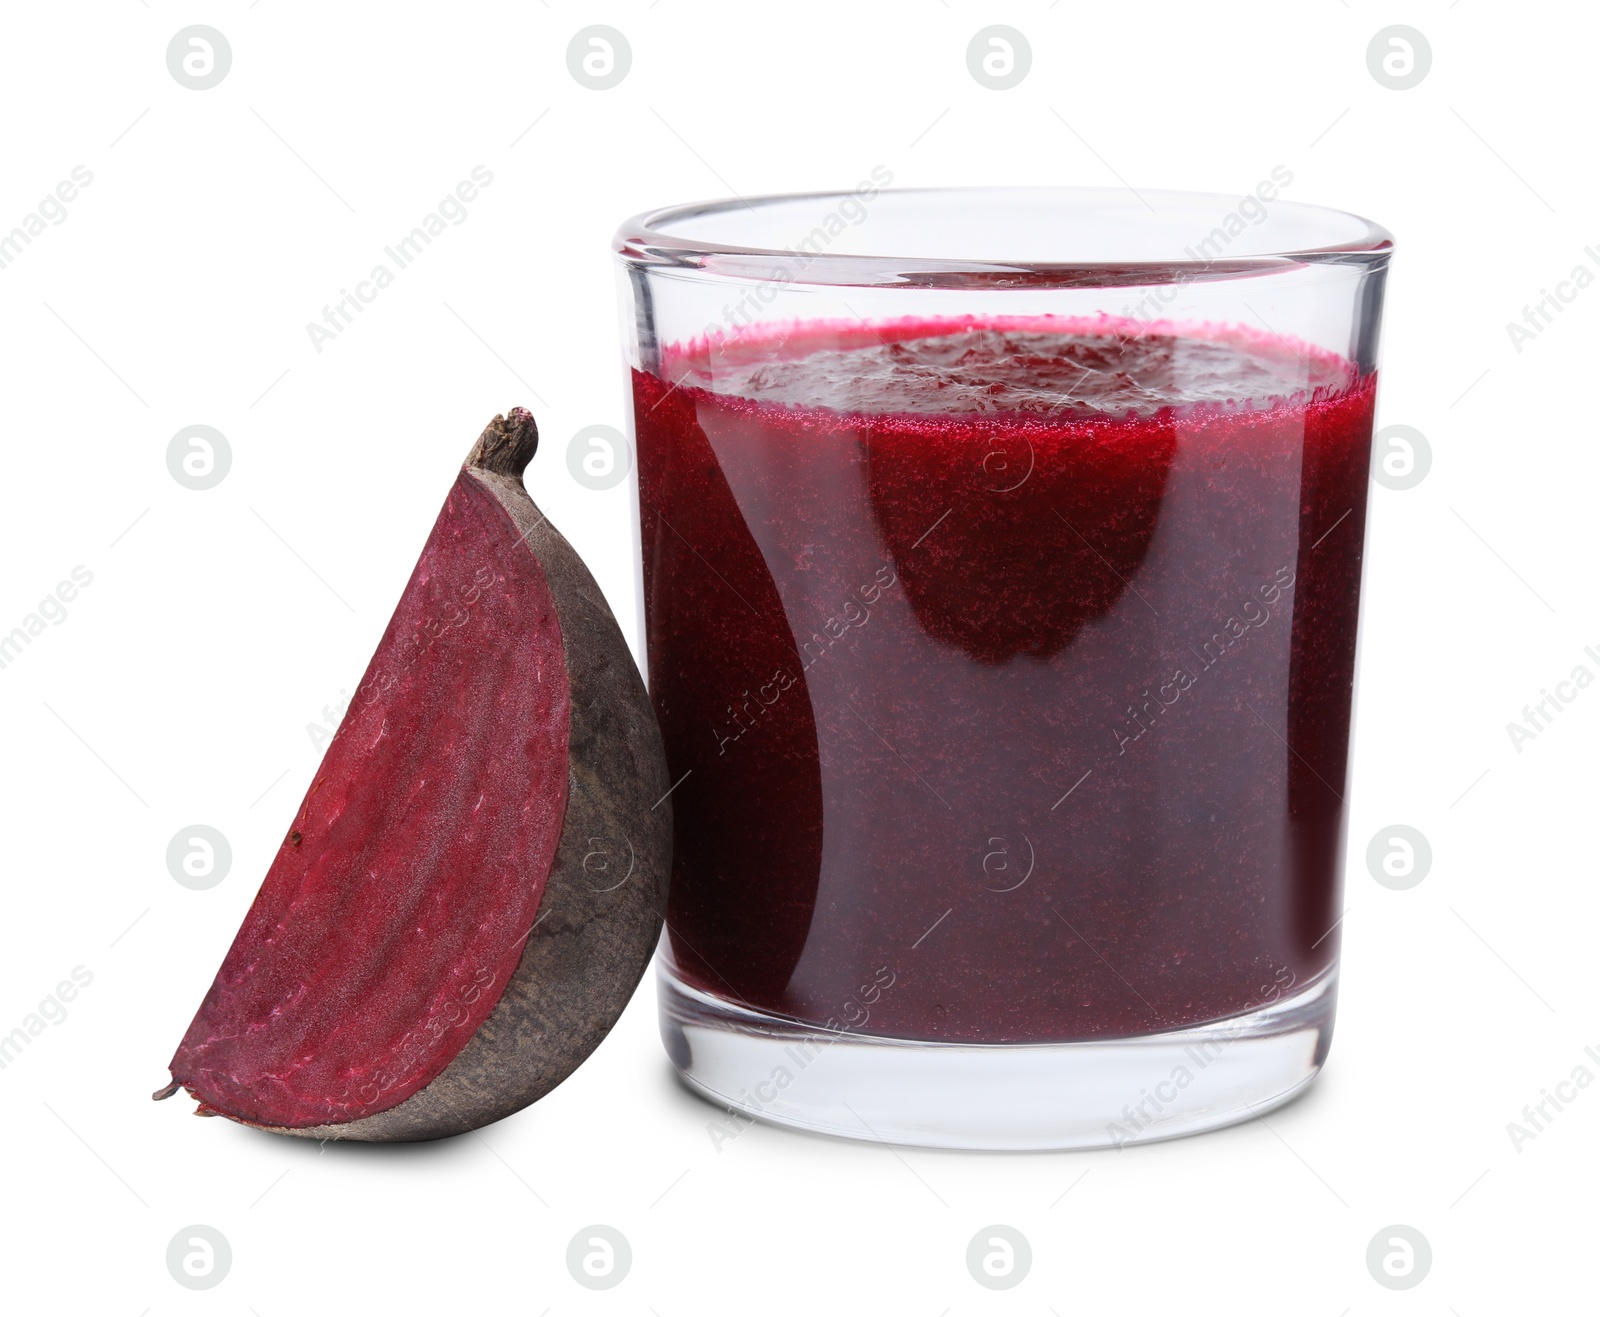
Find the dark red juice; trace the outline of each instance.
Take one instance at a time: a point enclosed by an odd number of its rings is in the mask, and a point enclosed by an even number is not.
[[[677,852],[668,916],[671,961],[684,981],[722,999],[774,1014],[899,1038],[1042,1043],[1160,1032],[1255,1009],[1311,984],[1334,964],[1344,791],[1375,378],[1318,349],[1250,333],[1042,319],[820,325],[669,349],[659,374],[634,372],[650,681],[672,769]]]

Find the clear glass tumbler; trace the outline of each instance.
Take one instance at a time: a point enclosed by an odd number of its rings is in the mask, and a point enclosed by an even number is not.
[[[1058,189],[886,190],[870,179],[854,192],[738,200],[661,210],[629,220],[616,237],[637,450],[649,683],[671,767],[676,856],[659,971],[662,1030],[671,1060],[696,1090],[747,1115],[849,1137],[951,1147],[1066,1148],[1123,1144],[1213,1128],[1266,1111],[1305,1088],[1325,1060],[1333,1021],[1348,755],[1380,314],[1391,237],[1363,218],[1285,201],[1270,181],[1246,197]]]

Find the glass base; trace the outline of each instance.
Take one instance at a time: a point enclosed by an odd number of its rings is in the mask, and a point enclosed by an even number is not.
[[[982,1045],[913,1041],[827,1031],[725,1002],[684,983],[662,962],[658,966],[662,1038],[684,1081],[700,1094],[733,1113],[723,1124],[731,1139],[747,1117],[841,1137],[917,1146],[983,1150],[1057,1150],[1118,1147],[1182,1136],[1249,1120],[1289,1101],[1309,1085],[1320,1069],[1331,1039],[1337,976],[1332,970],[1294,995],[1253,1012],[1166,1033],[1107,1041]]]

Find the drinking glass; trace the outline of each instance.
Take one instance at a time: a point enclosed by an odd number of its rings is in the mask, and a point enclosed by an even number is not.
[[[657,210],[624,223],[615,240],[633,415],[649,685],[671,768],[676,860],[658,969],[662,1031],[670,1058],[693,1089],[748,1116],[859,1139],[996,1149],[1116,1146],[1217,1127],[1264,1112],[1300,1093],[1324,1064],[1334,1016],[1347,774],[1380,314],[1391,237],[1366,219],[1286,200],[1274,179],[1245,196],[1037,188],[890,191],[875,176],[853,191],[743,199]]]

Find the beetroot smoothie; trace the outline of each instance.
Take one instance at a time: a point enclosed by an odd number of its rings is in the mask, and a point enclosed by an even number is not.
[[[1312,983],[1335,963],[1344,793],[1375,377],[1324,351],[1245,331],[1141,325],[1104,318],[814,324],[772,338],[704,341],[665,351],[661,374],[634,372],[650,681],[675,787],[676,858],[668,916],[671,965],[687,983],[739,1006],[870,1035],[945,1041],[1058,1042],[1157,1033],[1255,1009]]]

